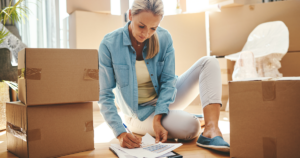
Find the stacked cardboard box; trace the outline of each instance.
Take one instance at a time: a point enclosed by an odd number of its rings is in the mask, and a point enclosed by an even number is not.
[[[281,63],[281,69],[280,67],[279,71],[284,77],[299,76],[300,76],[300,61],[299,63],[300,57],[300,52],[289,52],[282,58]]]
[[[98,49],[101,42],[105,35],[119,28],[123,27],[122,20],[123,16],[100,13],[90,12],[86,11],[76,10],[69,16],[69,24],[70,48],[75,49]]]
[[[283,78],[275,80],[239,81],[229,82],[230,104],[230,143],[231,147],[230,152],[230,157],[235,158],[253,157],[258,158],[293,158],[300,157],[300,152],[299,148],[300,144],[300,137],[299,133],[300,127],[300,119],[299,114],[300,108],[299,104],[300,100],[300,77],[296,78]]]
[[[110,0],[100,0],[102,1],[96,0],[84,0],[86,1],[78,0],[68,0],[66,1],[67,5],[67,12],[68,14],[72,14],[74,11],[78,10],[94,12],[103,13],[111,13],[111,4]]]
[[[18,53],[19,93],[19,98],[21,102],[11,102],[6,104],[7,124],[7,150],[20,157],[29,158],[57,157],[83,151],[94,149],[93,114],[93,101],[97,101],[99,97],[98,55],[97,50],[52,49],[27,49],[27,48]]]
[[[92,102],[65,104],[58,104],[38,106],[27,106],[20,102],[12,102],[6,104],[7,114],[7,150],[21,158],[34,158],[57,157],[70,154],[88,150],[93,150],[94,148],[93,114]]]
[[[247,5],[239,7],[223,8],[221,12],[216,12],[212,14],[209,14],[210,45],[211,55],[222,56],[240,52],[245,44],[249,35],[258,25],[266,22],[277,21],[283,21],[287,27],[289,31],[289,43],[290,43],[288,51],[300,51],[300,30],[299,32],[300,22],[299,18],[300,14],[300,11],[298,6],[300,6],[300,0],[294,0],[292,1],[283,1],[268,3],[264,3],[252,5]]]

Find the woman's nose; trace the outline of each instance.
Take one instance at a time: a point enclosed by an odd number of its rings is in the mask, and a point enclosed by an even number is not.
[[[142,32],[142,34],[144,37],[148,37],[149,33],[149,31],[148,30],[144,30],[146,31]]]

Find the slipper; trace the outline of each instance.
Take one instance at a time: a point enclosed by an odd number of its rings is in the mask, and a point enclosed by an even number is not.
[[[201,134],[203,134],[202,132],[196,143],[198,146],[206,148],[215,150],[223,152],[230,152],[230,145],[226,142],[225,142],[223,138],[219,136],[217,136],[213,138],[209,138],[205,137]]]

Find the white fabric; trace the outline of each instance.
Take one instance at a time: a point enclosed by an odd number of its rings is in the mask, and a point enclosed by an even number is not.
[[[287,53],[289,45],[289,33],[288,29],[285,24],[281,21],[275,21],[273,22],[269,22],[258,25],[251,33],[248,38],[246,43],[243,48],[241,52],[225,56],[225,58],[232,60],[238,60],[241,53],[246,52],[251,52],[254,54],[257,72],[257,77],[282,77],[282,74],[278,70],[281,66],[280,59]],[[232,77],[239,76],[235,79],[246,79],[247,74],[240,73],[239,75],[235,75]],[[251,63],[253,58],[247,58],[242,59],[245,63],[249,59]],[[234,71],[236,71],[237,65]]]
[[[245,45],[244,46],[241,52],[248,51],[254,52],[253,53],[255,58],[262,57],[272,54],[276,53],[277,54],[281,54],[281,56],[285,55],[287,53],[289,45],[289,32],[287,26],[281,21],[275,21],[273,22],[269,22],[258,25],[250,34]],[[236,61],[239,57],[240,52],[237,53],[225,56],[225,58]]]

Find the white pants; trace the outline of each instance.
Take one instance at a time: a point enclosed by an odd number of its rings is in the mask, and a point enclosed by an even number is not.
[[[173,139],[175,138],[183,140],[190,140],[198,136],[200,132],[200,123],[194,115],[187,112],[183,111],[197,96],[200,92],[201,103],[203,108],[210,104],[217,103],[221,104],[221,93],[222,89],[221,82],[221,73],[219,64],[216,58],[212,57],[202,57],[190,68],[183,74],[179,77],[176,86],[177,90],[177,94],[174,103],[169,105],[170,112],[162,118],[162,124],[164,128],[168,131],[168,139]],[[153,123],[154,113],[144,121],[126,116],[125,117],[125,121],[127,125],[132,132],[139,134],[144,135],[148,133],[153,136],[155,135],[153,128]]]

